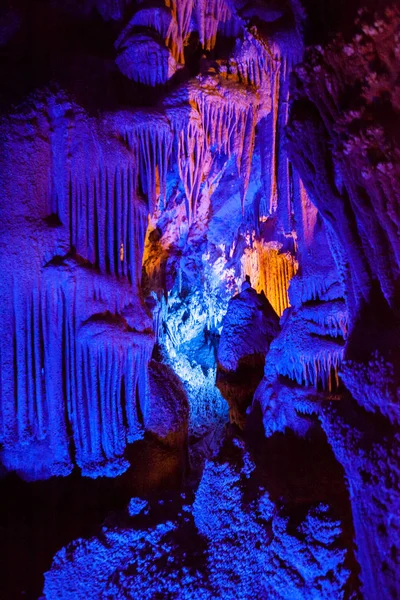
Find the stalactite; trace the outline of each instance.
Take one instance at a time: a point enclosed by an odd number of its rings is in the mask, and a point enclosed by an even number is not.
[[[205,83],[210,83],[211,87],[192,87],[190,96],[201,116],[207,148],[218,153],[224,154],[229,158],[234,154],[241,181],[242,208],[244,203],[250,176],[250,172],[254,146],[258,103],[255,94],[250,90],[234,84],[216,87],[216,82],[206,80]]]
[[[226,1],[227,0],[209,0],[207,3],[200,0],[196,0],[195,11],[196,20],[201,44],[205,50],[211,50],[214,48],[216,41],[218,27],[220,23],[224,23],[230,20],[231,16],[231,9]]]
[[[308,336],[297,328],[292,326],[289,337],[284,335],[279,341],[280,356],[276,364],[277,374],[291,378],[300,385],[310,386],[331,392],[333,388],[339,386],[339,369],[344,357],[344,347],[332,340]]]
[[[243,83],[259,88],[263,89],[263,96],[262,100],[265,104],[265,108],[269,110],[271,106],[271,93],[274,85],[272,80],[275,73],[280,70],[280,54],[279,47],[275,44],[261,38],[253,28],[253,34],[246,30],[241,38],[237,40],[233,56],[234,60],[233,71],[237,70],[238,79]]]
[[[287,56],[282,56],[281,61],[279,88],[279,96],[277,104],[276,139],[276,172],[278,204],[277,207],[278,216],[281,227],[286,234],[291,234],[293,230],[292,209],[292,193],[291,168],[287,154],[285,150],[285,140],[284,131],[288,118],[289,96],[289,70]]]
[[[299,248],[300,252],[306,254],[312,246],[314,239],[314,233],[316,225],[318,211],[312,203],[300,178],[298,176],[293,178],[294,186],[294,199],[293,203],[294,207],[294,216],[296,222],[301,223],[301,227],[298,227],[298,235],[297,233]]]
[[[247,86],[251,86],[262,91],[259,100],[259,119],[265,119],[265,123],[269,123],[269,129],[263,137],[263,142],[266,150],[275,151],[275,141],[277,126],[277,113],[280,89],[280,79],[282,59],[279,47],[275,44],[263,39],[253,29],[253,33],[246,31],[243,36],[237,40],[232,60],[229,64],[230,77]],[[270,159],[264,163],[271,171],[272,176],[277,177],[271,168]],[[277,185],[271,187],[273,192]],[[270,193],[265,194],[270,198]]]
[[[57,358],[64,352],[65,335],[64,322],[65,305],[62,289],[52,289],[48,298],[39,291],[38,280],[30,293],[26,294],[20,284],[15,282],[13,286],[14,296],[13,311],[14,315],[14,343],[12,348],[2,350],[2,358],[6,359],[7,354],[13,354],[13,361],[2,360],[1,412],[2,432],[2,460],[7,469],[15,470],[28,479],[45,478],[51,475],[68,475],[72,468],[68,445],[67,425],[65,419],[64,393],[66,382],[66,375]],[[11,387],[2,385],[7,380],[13,382]]]
[[[200,194],[200,187],[203,180],[209,159],[207,152],[204,133],[199,116],[191,111],[187,124],[185,129],[177,132],[178,136],[178,163],[179,173],[184,186],[185,191],[188,202],[188,213],[189,225],[195,220],[197,202]]]
[[[121,276],[128,276],[135,289],[139,289],[141,273],[142,250],[147,223],[145,209],[136,196],[136,176],[132,166],[122,166],[112,169],[102,166],[83,182],[71,174],[70,194],[71,244],[78,254],[99,267],[101,271]],[[121,254],[121,244],[123,249]]]
[[[244,131],[243,149],[240,155],[240,169],[241,191],[241,196],[242,214],[244,215],[246,196],[250,180],[251,168],[254,148],[255,138],[256,115],[254,110],[249,110],[247,113],[246,123]]]
[[[166,42],[171,48],[173,55],[177,61],[183,64],[184,62],[184,46],[188,36],[190,27],[190,22],[194,4],[194,0],[166,0],[166,5],[171,8],[173,19],[176,24],[168,33]]]
[[[128,146],[139,163],[137,172],[141,189],[148,199],[149,209],[152,213],[158,205],[162,207],[166,199],[166,182],[167,172],[172,150],[173,133],[167,119],[160,113],[147,111],[145,114],[138,110],[134,115],[132,121],[132,126],[125,128],[124,137]]]
[[[151,339],[146,344],[143,336],[130,331],[122,320],[106,321],[101,316],[86,323],[80,330],[77,343],[77,376],[78,380],[77,413],[73,415],[73,425],[77,455],[76,459],[84,475],[94,476],[108,474],[115,475],[126,470],[129,465],[123,455],[127,443],[142,437],[143,431],[143,423],[141,416],[145,406],[147,385],[147,365],[150,358],[152,346]]]
[[[255,240],[253,249],[247,248],[244,253],[242,260],[242,278],[244,279],[245,275],[249,275],[253,287],[260,293],[262,290],[278,315],[282,315],[283,311],[290,306],[288,295],[289,282],[295,274],[297,269],[297,264],[293,256],[288,253],[280,253],[280,249],[279,244],[273,243],[265,243]]]
[[[328,335],[335,338],[340,337],[346,339],[349,328],[349,317],[344,299],[337,299],[326,302],[320,302],[314,305],[306,304],[300,308],[299,313],[303,319],[308,322],[309,331],[318,335]]]
[[[214,86],[210,89],[193,88],[192,98],[201,116],[208,147],[213,148],[229,157],[234,153],[239,167],[244,159],[247,118],[250,118],[254,128],[253,118],[256,110],[254,94],[244,88],[237,87],[227,88],[222,91]]]
[[[188,216],[190,224],[195,220],[201,187],[212,166],[214,158],[221,156],[226,160],[234,155],[242,186],[242,202],[244,200],[249,180],[253,152],[257,111],[257,99],[254,92],[236,84],[205,77],[192,82],[165,102],[166,110],[174,131],[175,143],[175,157],[178,163],[179,172],[185,191],[188,203]],[[190,107],[182,106],[182,95],[184,91],[189,97]]]
[[[73,462],[77,461],[85,473],[94,476],[101,474],[113,474],[129,465],[121,459],[126,442],[132,442],[138,434],[136,403],[138,397],[143,411],[147,386],[147,364],[150,358],[153,342],[152,335],[134,332],[134,328],[140,331],[150,326],[141,323],[138,308],[132,313],[129,309],[136,301],[132,286],[126,281],[104,275],[83,261],[67,258],[61,261],[57,258],[44,269],[42,282],[29,294],[22,294],[20,287],[15,287],[14,315],[15,327],[15,346],[9,350],[14,353],[15,382],[10,394],[2,387],[1,420],[2,424],[3,462],[11,470],[15,469],[28,479],[44,478],[54,475],[66,475],[71,471]],[[92,323],[92,314],[103,314],[105,324],[97,329]],[[2,377],[13,377],[13,372],[7,373],[3,370]],[[121,333],[115,323],[125,323]],[[127,321],[112,315],[125,314]]]
[[[140,60],[140,54],[145,53],[148,49],[143,43],[147,38],[147,44],[153,47],[149,57],[153,69],[150,71],[156,71],[154,63],[154,50],[165,64],[165,58],[161,47],[153,48],[155,39],[136,32],[141,28],[155,31],[164,40],[165,44],[171,51],[173,59],[181,64],[185,63],[184,49],[193,26],[198,30],[201,44],[205,51],[211,50],[215,47],[218,28],[221,27],[226,34],[237,34],[239,30],[232,17],[232,11],[226,0],[212,0],[206,3],[199,0],[165,0],[165,7],[161,6],[148,8],[144,7],[138,10],[121,34],[116,43],[116,47],[121,52],[126,50],[127,56],[121,60],[126,62],[126,66],[120,64],[123,71],[135,80],[155,86],[154,78],[156,74],[145,69],[137,69],[135,63],[135,56]],[[129,73],[128,62],[132,65],[134,73]],[[160,75],[164,65],[158,65]]]
[[[40,144],[40,152],[32,152],[33,157],[40,157],[41,164],[27,187],[26,173],[11,190],[17,189],[30,201],[34,197],[37,214],[34,221],[25,219],[17,238],[10,236],[10,266],[2,265],[12,293],[7,293],[5,336],[7,343],[1,345],[0,406],[1,457],[6,468],[17,472],[26,479],[41,479],[56,475],[68,475],[76,462],[93,475],[114,474],[128,465],[121,458],[125,444],[133,441],[138,432],[135,424],[144,409],[147,385],[147,366],[154,341],[151,333],[151,323],[140,298],[141,269],[148,210],[138,191],[144,188],[151,202],[164,201],[166,192],[166,174],[172,141],[170,126],[165,117],[144,115],[139,111],[103,115],[103,120],[89,117],[62,95],[58,98],[42,96],[35,113],[42,119],[45,133],[29,136]],[[103,340],[104,352],[97,352],[96,340],[86,338],[93,315],[102,315],[107,322],[109,341]],[[124,345],[118,346],[114,330],[115,318],[124,323]],[[17,268],[22,253],[25,262],[23,271]],[[10,144],[19,157],[22,146]],[[30,206],[24,199],[21,203],[29,216]],[[88,414],[93,425],[87,429]],[[14,141],[15,130],[7,134]],[[152,127],[156,119],[162,127]]]
[[[290,235],[293,229],[292,214],[292,171],[284,145],[284,130],[288,117],[289,85],[290,66],[294,59],[288,54],[273,40],[265,39],[254,28],[252,33],[246,32],[243,38],[237,41],[234,53],[233,76],[237,73],[238,80],[247,85],[251,85],[262,90],[258,112],[260,133],[259,137],[264,193],[260,203],[259,216],[262,219],[277,213],[283,232]]]

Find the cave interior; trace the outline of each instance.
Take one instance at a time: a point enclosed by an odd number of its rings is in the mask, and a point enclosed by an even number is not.
[[[400,12],[397,0],[3,0],[0,7],[0,550],[3,555],[0,598],[82,600],[122,599],[145,600],[394,600],[400,598]]]

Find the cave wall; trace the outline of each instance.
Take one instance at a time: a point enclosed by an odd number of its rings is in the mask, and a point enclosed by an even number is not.
[[[294,68],[291,84],[291,106],[287,134],[289,154],[325,224],[326,239],[332,251],[333,269],[316,260],[327,280],[331,272],[335,283],[328,298],[323,290],[317,291],[318,305],[311,306],[294,277],[289,292],[293,309],[266,359],[265,377],[256,394],[263,407],[265,430],[268,435],[290,427],[304,436],[312,425],[311,416],[316,414],[339,461],[345,468],[352,506],[363,596],[396,598],[399,592],[395,574],[398,570],[398,508],[399,456],[396,438],[398,431],[399,348],[398,341],[399,322],[398,307],[399,264],[397,256],[399,245],[397,217],[399,200],[398,173],[398,69],[397,42],[399,27],[397,7],[389,3],[379,6],[353,3],[337,13],[335,19],[315,37],[309,34],[318,17],[312,3],[304,3],[299,22],[303,21],[305,40],[309,39],[303,61]],[[326,369],[331,372],[325,383],[317,380]],[[314,336],[321,336],[322,344],[316,344]],[[332,387],[333,370],[337,381]],[[316,279],[309,270],[309,281]],[[347,18],[353,10],[353,22]]]

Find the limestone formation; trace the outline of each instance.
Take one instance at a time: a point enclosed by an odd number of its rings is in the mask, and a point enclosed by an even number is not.
[[[394,0],[153,0],[6,0],[0,8],[0,326],[0,511],[10,516],[2,530],[7,577],[0,578],[0,597],[91,598],[339,598],[398,598],[399,514],[400,336],[400,174],[399,127],[400,11]]]

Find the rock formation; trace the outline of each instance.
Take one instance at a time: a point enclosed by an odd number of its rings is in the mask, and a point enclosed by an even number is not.
[[[79,541],[60,551],[55,558],[52,569],[45,577],[44,597],[83,598],[90,594],[92,598],[116,597],[131,598],[133,592],[141,598],[153,598],[158,595],[180,598],[251,598],[256,597],[301,598],[344,598],[348,587],[350,573],[341,524],[334,516],[334,509],[326,504],[306,505],[303,518],[295,525],[287,514],[288,507],[278,507],[263,486],[255,464],[240,440],[233,438],[214,460],[207,462],[193,502],[186,492],[173,501],[179,506],[176,520],[168,520],[148,529],[136,529],[127,525],[123,528],[105,527],[97,538]],[[203,567],[198,569],[200,548],[203,552]],[[160,509],[155,502],[148,510],[157,513]],[[112,549],[111,560],[107,548]]]
[[[53,490],[87,481],[100,489],[106,479],[132,498],[128,510],[82,540],[59,540],[41,574],[46,571],[45,585],[30,594],[47,598],[113,597],[232,598],[398,598],[399,513],[400,266],[399,213],[400,12],[395,2],[284,0],[83,0],[16,0],[1,7],[0,180],[0,447],[2,498],[24,485]],[[322,453],[313,469],[310,448]],[[330,468],[337,488],[325,480]],[[302,473],[287,465],[290,455]],[[16,596],[6,585],[4,597]]]
[[[271,305],[265,297],[264,293],[258,294],[246,280],[242,286],[248,285],[241,292],[230,300],[224,320],[217,355],[218,367],[216,384],[229,404],[231,421],[243,427],[245,420],[245,412],[262,377],[266,357],[270,344],[279,332],[278,318]]]

